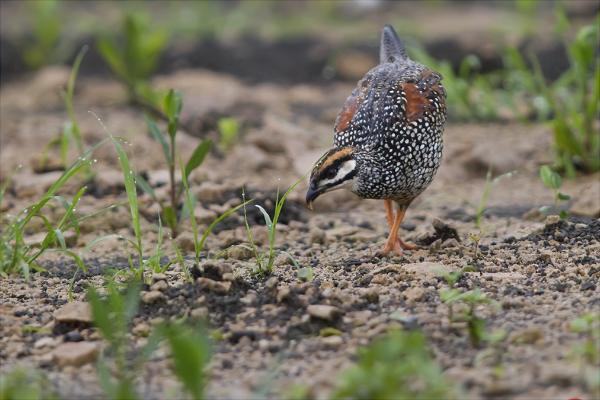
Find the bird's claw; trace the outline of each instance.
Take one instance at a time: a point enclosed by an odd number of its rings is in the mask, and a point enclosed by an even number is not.
[[[387,241],[382,250],[382,254],[386,256],[393,252],[398,256],[402,256],[404,254],[403,250],[414,250],[419,247],[416,245],[403,242],[400,238],[393,242]]]

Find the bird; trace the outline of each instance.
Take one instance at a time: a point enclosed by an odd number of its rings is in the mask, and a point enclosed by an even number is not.
[[[443,132],[446,119],[446,92],[442,84],[441,74],[409,58],[404,45],[391,25],[385,25],[381,34],[379,56],[379,64],[367,72],[347,99],[336,119],[334,129],[333,147],[317,160],[311,172],[306,197],[307,206],[312,210],[314,201],[322,194],[339,189],[347,189],[364,199],[383,199],[389,230],[389,234],[382,251],[385,256],[391,253],[402,255],[404,250],[412,250],[417,247],[402,240],[398,233],[408,207],[430,184],[440,165],[443,147]]]

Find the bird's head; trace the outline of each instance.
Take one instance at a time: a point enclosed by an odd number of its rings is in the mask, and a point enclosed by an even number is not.
[[[312,210],[312,204],[315,199],[323,193],[338,189],[345,188],[353,189],[354,181],[357,175],[359,161],[356,153],[352,147],[343,147],[341,148],[334,148],[325,153],[316,163],[311,173],[306,199],[307,206]]]

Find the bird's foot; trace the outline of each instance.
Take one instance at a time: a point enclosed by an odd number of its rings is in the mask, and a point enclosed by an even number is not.
[[[414,250],[418,249],[418,246],[414,244],[410,243],[407,243],[398,238],[397,241],[401,248],[405,250]]]
[[[392,252],[401,257],[404,253],[403,250],[414,250],[418,248],[418,246],[413,244],[407,243],[403,241],[399,238],[394,241],[387,241],[382,250],[382,255],[388,255]]]

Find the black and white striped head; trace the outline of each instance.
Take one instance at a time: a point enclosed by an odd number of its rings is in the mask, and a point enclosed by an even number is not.
[[[352,189],[358,170],[358,161],[356,157],[353,148],[349,147],[331,149],[320,158],[315,165],[310,176],[309,187],[306,196],[306,202],[308,207],[312,209],[312,204],[315,199],[323,193],[338,189],[345,188]]]

